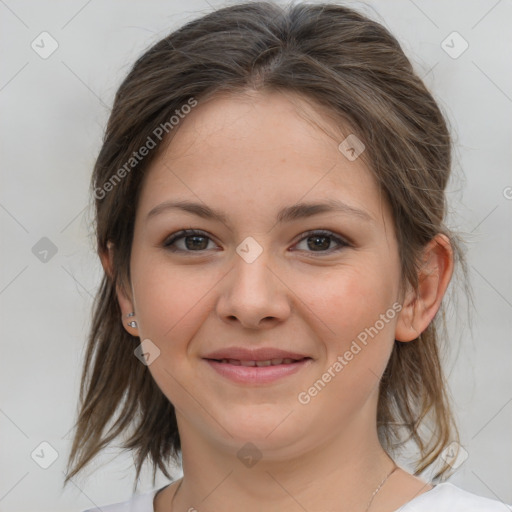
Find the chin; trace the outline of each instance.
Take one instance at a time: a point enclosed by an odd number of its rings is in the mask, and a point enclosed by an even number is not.
[[[253,412],[250,414],[234,415],[229,418],[225,416],[222,421],[222,426],[232,435],[230,436],[221,428],[222,434],[227,442],[236,446],[241,446],[248,442],[252,443],[264,450],[277,450],[294,443],[294,439],[299,439],[303,437],[304,432],[298,432],[297,418],[294,418],[291,409],[283,413],[284,408],[276,406],[277,411],[263,415],[258,415],[252,405]]]

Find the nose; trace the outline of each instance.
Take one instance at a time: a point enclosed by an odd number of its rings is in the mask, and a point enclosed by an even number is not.
[[[290,314],[290,291],[276,269],[269,266],[269,258],[265,257],[268,251],[264,251],[258,258],[251,262],[245,260],[236,253],[234,257],[233,266],[224,279],[219,284],[221,289],[216,308],[218,316],[225,322],[232,324],[238,322],[245,328],[252,329],[270,328],[284,321]]]

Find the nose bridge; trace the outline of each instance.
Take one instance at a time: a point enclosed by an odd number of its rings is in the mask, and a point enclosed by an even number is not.
[[[271,269],[273,265],[271,255],[268,246],[264,246],[251,237],[247,237],[236,249],[236,253],[233,257],[232,267],[223,286],[218,305],[218,314],[225,318],[231,318],[236,317],[242,324],[256,326],[263,319],[269,317],[282,319],[288,309],[286,296],[283,292],[286,287],[280,291],[279,281]]]
[[[252,294],[255,298],[261,294],[270,293],[269,287],[273,286],[272,279],[272,274],[269,268],[271,264],[270,252],[268,245],[264,246],[265,241],[260,236],[260,243],[254,237],[247,237],[238,245],[233,261],[234,266],[231,286],[237,288],[236,292],[250,293],[251,289],[254,290]]]

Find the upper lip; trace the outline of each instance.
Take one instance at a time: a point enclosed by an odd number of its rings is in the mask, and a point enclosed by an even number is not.
[[[249,349],[242,347],[227,347],[229,348],[219,349],[208,354],[203,358],[220,360],[225,359],[231,359],[243,361],[263,361],[275,359],[293,359],[298,360],[310,357],[302,354],[269,347],[265,347]]]

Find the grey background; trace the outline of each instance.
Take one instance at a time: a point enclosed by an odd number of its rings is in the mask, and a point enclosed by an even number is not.
[[[130,498],[134,472],[131,457],[112,448],[96,461],[83,478],[76,477],[62,494],[61,485],[71,438],[69,431],[75,416],[79,379],[92,301],[101,274],[91,237],[88,191],[90,175],[115,91],[139,54],[179,25],[224,3],[210,0],[126,2],[90,0],[56,1],[0,0],[0,41],[3,57],[0,71],[1,135],[1,160],[0,220],[2,232],[2,263],[0,267],[0,305],[3,349],[0,361],[0,511],[77,511]],[[472,332],[463,313],[458,322],[450,320],[453,350],[444,360],[460,426],[463,446],[468,455],[450,481],[474,493],[512,503],[512,371],[511,215],[512,203],[511,146],[512,70],[510,66],[512,6],[510,0],[433,1],[401,0],[346,4],[359,8],[388,27],[397,38],[447,115],[457,146],[454,165],[455,180],[450,187],[450,226],[464,234],[468,242],[468,259],[475,300]],[[440,45],[455,30],[470,44],[467,50],[454,60]],[[56,51],[44,60],[30,45],[45,30],[59,43]],[[49,443],[59,457],[45,470],[30,456],[36,450],[42,460],[52,452],[42,442]],[[139,489],[143,491],[153,488],[146,470]],[[156,485],[168,483],[161,476]],[[453,41],[455,52],[461,42]]]

